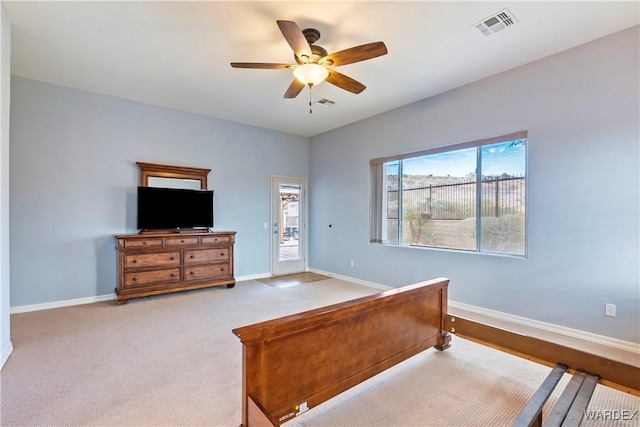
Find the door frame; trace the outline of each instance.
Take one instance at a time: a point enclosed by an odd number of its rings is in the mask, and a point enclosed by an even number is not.
[[[278,227],[281,227],[280,218],[275,218],[276,207],[279,207],[280,200],[279,193],[279,186],[276,194],[276,184],[286,181],[299,185],[301,189],[300,202],[301,211],[299,211],[299,231],[300,252],[302,260],[303,268],[300,272],[304,272],[308,271],[308,229],[307,225],[308,221],[308,187],[306,178],[278,175],[271,175],[270,188],[270,218],[269,229],[270,275],[274,277],[274,265],[278,261],[279,253],[275,250],[276,244],[274,240],[279,243],[279,233],[274,233],[274,223],[278,222]],[[296,272],[292,272],[287,274],[293,274]]]

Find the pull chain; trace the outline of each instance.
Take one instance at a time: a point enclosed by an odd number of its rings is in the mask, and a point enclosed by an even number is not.
[[[310,91],[309,92],[309,111],[311,115],[312,113],[312,90],[313,84],[309,84]]]

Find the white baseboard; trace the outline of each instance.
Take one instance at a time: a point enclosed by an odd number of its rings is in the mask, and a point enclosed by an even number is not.
[[[506,321],[560,335],[575,338],[594,343],[622,350],[638,353],[640,350],[640,344],[635,343],[566,327],[506,313],[481,307],[449,300],[448,305],[452,307],[497,319]],[[344,280],[384,290],[393,289],[393,287],[373,282],[366,281],[350,277],[316,269],[309,269],[309,271]]]
[[[64,307],[87,304],[115,300],[115,294],[108,294],[106,295],[66,300],[37,304],[20,306],[10,307],[10,314],[29,312]]]
[[[14,314],[44,310],[71,306],[87,304],[100,302],[111,301],[115,299],[115,294],[109,294],[93,297],[80,298],[37,304],[11,307],[10,314]],[[270,277],[268,273],[264,274],[251,275],[236,277],[236,282],[248,280],[252,280]]]
[[[383,290],[387,290],[394,289],[394,287],[374,282],[367,281],[359,279],[330,272],[317,269],[310,268],[308,271],[319,274],[350,282],[367,286]]]
[[[271,277],[271,274],[267,273],[262,273],[264,274],[259,274],[240,276],[236,277],[236,282],[254,280],[267,278]]]
[[[640,344],[600,335],[545,322],[493,310],[460,302],[449,300],[448,306],[474,313],[536,329],[578,339],[622,350],[638,353],[640,350]]]
[[[3,368],[6,362],[14,349],[10,340],[7,345],[3,348],[0,354],[0,370]]]

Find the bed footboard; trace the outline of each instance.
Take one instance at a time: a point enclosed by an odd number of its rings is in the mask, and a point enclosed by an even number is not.
[[[246,427],[277,426],[402,361],[433,346],[442,351],[449,346],[450,336],[445,330],[448,279],[439,278],[293,315],[234,329],[233,333],[240,338],[243,345],[243,416],[242,425]]]

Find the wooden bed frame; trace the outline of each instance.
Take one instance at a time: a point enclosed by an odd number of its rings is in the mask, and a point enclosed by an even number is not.
[[[447,292],[449,279],[439,278],[312,310],[235,329],[233,333],[240,338],[243,345],[243,411],[242,427],[268,427],[277,426],[389,368],[431,347],[443,350],[449,347],[451,336],[445,329],[447,309]]]

